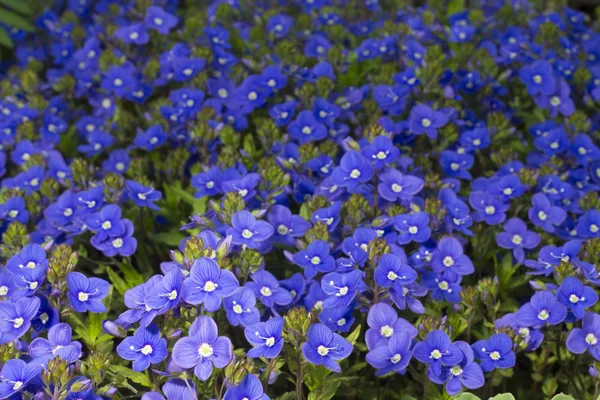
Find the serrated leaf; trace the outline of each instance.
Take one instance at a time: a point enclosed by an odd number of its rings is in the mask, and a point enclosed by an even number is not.
[[[33,12],[32,8],[30,7],[28,3],[20,0],[0,0],[0,4],[5,5],[5,6],[23,14],[27,15],[31,15]]]
[[[120,269],[123,274],[125,280],[130,288],[141,284],[145,282],[143,276],[132,266],[126,263],[120,263],[119,265]]]
[[[2,27],[0,27],[0,44],[4,46],[9,48],[13,48],[14,44],[7,31]]]
[[[141,372],[136,372],[126,367],[118,365],[111,365],[110,368],[111,372],[125,377],[132,381],[132,382],[137,383],[146,387],[151,387],[151,383],[147,375]]]
[[[0,21],[10,27],[15,27],[30,32],[34,30],[34,27],[29,21],[18,14],[2,9],[0,9]]]

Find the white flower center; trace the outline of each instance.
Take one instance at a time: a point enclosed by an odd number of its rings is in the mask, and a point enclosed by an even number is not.
[[[311,262],[313,265],[317,265],[321,263],[321,259],[317,256],[315,256],[311,258]]]
[[[430,358],[436,359],[440,359],[442,356],[442,354],[437,348],[430,353]]]
[[[12,322],[14,322],[13,327],[17,329],[21,327],[24,323],[24,319],[22,317],[18,317]]]
[[[265,286],[260,289],[260,292],[262,295],[267,297],[272,295],[272,292],[270,288],[266,286]]]
[[[403,189],[402,186],[396,183],[395,183],[391,185],[391,189],[396,193],[400,193],[402,190]]]
[[[533,79],[534,83],[539,84],[542,82],[542,76],[538,74],[537,74],[533,76]]]
[[[112,243],[113,247],[118,249],[122,247],[123,245],[124,244],[122,239],[121,238],[117,238],[112,241]]]
[[[8,292],[8,287],[6,286],[0,286],[0,296],[5,296]]]
[[[550,316],[548,311],[546,310],[541,310],[538,314],[538,318],[543,321],[547,320],[549,317]]]
[[[590,333],[586,335],[585,340],[588,345],[596,345],[598,342],[598,340],[594,334]]]
[[[354,179],[357,179],[361,174],[359,170],[357,169],[353,169],[350,174],[350,177]]]
[[[490,353],[490,357],[491,359],[496,361],[500,359],[501,357],[500,353],[497,351],[493,351],[495,352]]]
[[[242,236],[246,239],[248,239],[252,237],[253,235],[253,233],[248,229],[244,229],[242,232]]]
[[[147,355],[151,354],[153,351],[153,349],[151,345],[147,344],[140,350],[142,354]]]
[[[340,326],[340,327],[345,325],[346,323],[346,319],[344,318],[342,318],[337,321],[337,325]]]
[[[170,292],[168,296],[168,299],[172,301],[176,299],[178,295],[177,291],[175,290],[174,290]]]
[[[543,211],[539,211],[538,214],[538,218],[543,221],[546,220],[547,216],[547,214]]]
[[[79,294],[78,292],[78,300],[82,302],[86,302],[89,298],[89,294],[88,294],[84,292],[80,292]]]
[[[424,118],[423,120],[422,118],[421,124],[422,122],[422,126],[426,128],[430,126],[432,122],[430,122],[432,121],[426,118]]]
[[[207,281],[204,285],[203,290],[207,292],[213,292],[218,286],[219,285],[211,281]]]
[[[576,295],[575,294],[571,294],[569,297],[569,301],[572,303],[575,303],[579,302],[580,298]]]
[[[452,257],[448,256],[445,256],[443,260],[443,264],[447,267],[452,267],[450,266],[454,265],[454,261]]]
[[[112,226],[112,225],[110,221],[106,221],[101,224],[101,227],[106,230],[110,229]]]
[[[394,332],[394,329],[388,325],[386,325],[380,328],[380,332],[381,336],[388,338],[392,336]]]
[[[241,305],[237,304],[236,303],[233,307],[233,311],[237,314],[239,314],[243,313],[243,309]]]
[[[270,337],[266,339],[265,344],[268,347],[272,347],[275,343],[275,339],[274,337]]]
[[[389,271],[387,275],[387,277],[388,279],[393,281],[394,280],[398,278],[398,275],[393,271]]]
[[[380,160],[384,160],[387,156],[385,152],[381,151],[377,153],[376,157]]]
[[[319,345],[317,349],[318,354],[322,356],[326,356],[329,352],[329,349],[322,345]]]
[[[198,353],[201,357],[209,357],[213,354],[213,350],[212,346],[206,343],[204,343],[199,346]]]
[[[485,207],[485,213],[488,215],[493,215],[495,212],[495,207],[493,206],[489,206]]]
[[[19,390],[23,385],[24,383],[21,381],[18,381],[14,382],[12,389],[15,391]]]
[[[396,354],[390,358],[390,361],[394,364],[396,364],[400,362],[402,358],[400,354],[396,353],[398,354]]]
[[[590,232],[594,233],[598,232],[599,228],[596,224],[591,224],[589,228]]]

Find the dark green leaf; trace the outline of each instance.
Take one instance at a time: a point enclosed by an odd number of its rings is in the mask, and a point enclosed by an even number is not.
[[[130,369],[123,366],[117,365],[111,365],[110,368],[111,372],[123,376],[127,378],[135,383],[137,383],[146,387],[151,387],[151,383],[147,375],[141,372],[136,372]]]
[[[33,31],[34,27],[28,20],[19,15],[12,12],[0,9],[0,22],[1,22],[11,27],[15,27],[27,31]]]
[[[27,15],[31,15],[33,12],[32,8],[31,8],[27,2],[20,0],[0,0],[0,4],[5,5],[5,6],[23,14]]]
[[[0,27],[0,45],[2,45],[9,48],[13,48],[14,44],[12,40],[5,29],[2,27]]]

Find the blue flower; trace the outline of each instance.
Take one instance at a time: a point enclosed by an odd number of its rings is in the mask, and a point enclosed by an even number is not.
[[[286,126],[291,120],[294,116],[295,111],[297,104],[295,100],[290,100],[283,103],[273,105],[269,110],[269,114],[275,122],[277,126]]]
[[[454,366],[460,363],[463,358],[463,354],[459,347],[452,343],[449,337],[444,331],[439,330],[435,330],[428,333],[424,341],[417,343],[413,350],[413,354],[416,359],[424,364],[428,364],[433,374],[440,376],[443,366]]]
[[[270,272],[263,270],[253,273],[251,276],[252,281],[245,284],[245,286],[253,291],[255,295],[265,306],[270,308],[276,305],[283,306],[289,305],[292,301],[292,296],[288,291],[280,286],[279,282]]]
[[[144,132],[137,135],[134,141],[134,145],[145,150],[150,151],[161,145],[166,141],[167,137],[161,125],[153,125]]]
[[[332,182],[339,187],[346,187],[350,193],[354,193],[357,191],[360,184],[370,181],[374,173],[373,165],[358,151],[350,151],[345,153],[340,162],[340,166],[335,168],[332,175]]]
[[[506,218],[506,212],[510,205],[504,203],[487,192],[475,191],[469,195],[469,203],[475,210],[472,216],[474,222],[484,221],[489,225],[496,225],[502,223]]]
[[[539,94],[547,95],[548,96],[553,94],[556,89],[556,80],[554,76],[551,64],[547,61],[543,60],[538,60],[521,68],[519,72],[519,78],[527,87],[528,93],[532,96]]]
[[[326,242],[321,240],[317,240],[312,242],[303,250],[298,251],[293,257],[293,261],[298,265],[304,269],[304,275],[309,279],[315,277],[319,272],[326,273],[334,271],[336,266],[334,258],[330,254],[330,249]]]
[[[461,283],[462,276],[455,273],[451,274],[439,274],[433,271],[429,271],[422,274],[422,284],[431,291],[431,297],[435,300],[443,301],[444,300],[453,303],[458,303],[461,299],[460,293],[461,289],[460,283]]]
[[[431,230],[429,226],[430,219],[428,214],[424,212],[418,212],[410,214],[403,214],[395,216],[393,220],[394,227],[398,232],[398,236],[397,240],[398,244],[403,245],[410,243],[412,241],[419,243],[427,242],[431,235]]]
[[[593,288],[584,285],[581,281],[574,277],[569,276],[562,281],[556,293],[557,300],[572,312],[576,320],[583,318],[586,309],[592,307],[598,300],[598,296]]]
[[[107,160],[103,161],[102,165],[102,169],[107,172],[122,174],[129,168],[130,162],[129,156],[126,150],[121,149],[117,149],[109,153]]]
[[[0,205],[0,218],[6,220],[10,222],[16,221],[25,224],[29,219],[29,213],[26,208],[26,204],[23,198],[19,197],[9,197],[5,203]]]
[[[333,331],[346,332],[350,330],[355,320],[353,314],[356,308],[356,302],[351,302],[347,307],[338,307],[330,308],[320,311],[318,317],[320,322],[324,324]]]
[[[516,321],[523,326],[536,328],[540,328],[545,325],[556,325],[564,321],[567,316],[567,308],[562,304],[558,302],[555,295],[547,289],[534,294],[529,302],[522,306],[515,314]]]
[[[416,104],[411,110],[409,118],[409,127],[411,132],[416,135],[425,134],[430,138],[434,140],[437,139],[437,130],[445,125],[450,121],[447,115],[439,111],[435,111],[425,104]]]
[[[513,342],[509,336],[505,334],[495,334],[486,340],[481,340],[471,345],[477,359],[481,360],[481,369],[485,372],[489,372],[497,368],[501,369],[505,369],[514,367],[516,361],[516,357],[513,348]]]
[[[392,306],[384,303],[377,303],[370,308],[367,318],[367,323],[369,327],[365,334],[365,341],[368,349],[373,350],[380,346],[387,344],[395,336],[399,334],[407,334],[409,341],[416,337],[417,333],[417,329],[407,321],[398,317],[397,313]]]
[[[233,385],[228,388],[222,400],[271,400],[263,391],[263,387],[259,379],[255,375],[247,374],[238,385]]]
[[[294,245],[296,238],[304,236],[305,232],[311,227],[311,224],[303,218],[297,215],[293,215],[291,211],[287,207],[277,204],[272,207],[267,215],[267,218],[271,225],[275,228],[272,240],[275,242],[282,242],[288,245]]]
[[[369,352],[366,356],[367,362],[372,366],[377,369],[376,376],[381,376],[391,372],[404,374],[412,356],[410,349],[412,337],[407,332],[399,332],[390,337],[389,341],[380,345]]]
[[[6,399],[25,388],[28,382],[38,377],[42,371],[42,366],[36,363],[30,362],[28,365],[25,361],[18,359],[9,359],[3,366],[0,375],[0,398]]]
[[[34,270],[40,270],[45,271],[48,267],[48,262],[44,248],[37,244],[28,244],[22,248],[20,252],[9,259],[6,264],[6,267],[11,273],[18,274],[25,269]]]
[[[185,280],[183,284],[183,300],[190,304],[197,305],[202,303],[208,312],[216,312],[221,306],[222,299],[232,294],[239,286],[239,284],[234,274],[230,271],[220,269],[216,262],[211,259],[203,257],[195,261],[191,268],[189,276]]]
[[[588,351],[589,353],[595,360],[600,361],[600,315],[590,312],[586,312],[583,318],[582,327],[572,329],[566,341],[566,346],[569,351],[576,354],[582,354]]]
[[[145,24],[151,29],[158,31],[161,35],[167,35],[171,29],[172,29],[176,26],[178,22],[178,18],[175,16],[166,12],[163,8],[155,6],[149,6],[146,11],[146,15],[144,19]]]
[[[140,183],[131,180],[127,180],[126,185],[128,191],[128,195],[131,200],[137,205],[143,207],[148,207],[154,210],[159,210],[160,208],[153,203],[159,200],[162,198],[162,193],[154,189],[155,188],[145,186]]]
[[[377,187],[379,194],[385,199],[390,201],[403,200],[411,200],[413,196],[420,192],[424,185],[424,181],[417,177],[410,175],[405,175],[394,169],[386,169],[380,176],[380,182]]]
[[[48,339],[38,337],[31,342],[29,346],[29,355],[38,362],[45,365],[52,359],[57,356],[72,363],[79,359],[82,354],[82,347],[80,342],[75,341],[71,341],[72,335],[72,329],[67,323],[60,323],[51,327],[48,332]]]
[[[308,110],[302,110],[297,116],[294,121],[290,123],[287,129],[293,139],[297,140],[301,144],[308,143],[308,142],[321,140],[326,138],[328,134],[326,126],[315,118],[312,112]]]
[[[88,278],[84,275],[78,272],[70,272],[67,276],[67,284],[69,290],[67,294],[71,305],[76,312],[84,312],[89,311],[95,313],[101,313],[107,311],[102,301],[108,294],[110,286],[108,282],[98,278]]]
[[[586,238],[591,238],[600,237],[600,211],[594,209],[590,209],[580,216],[577,222],[576,230],[581,237]]]
[[[159,329],[156,325],[151,324],[147,327],[141,327],[137,329],[133,336],[126,337],[117,347],[117,352],[119,356],[125,359],[134,361],[132,367],[133,370],[138,372],[147,369],[152,364],[157,364],[164,360],[168,355],[167,344],[165,339],[161,338]]]
[[[565,219],[567,215],[565,211],[562,208],[552,205],[549,199],[542,193],[535,193],[532,199],[533,208],[532,206],[528,211],[528,215],[531,222],[536,226],[540,227],[545,231],[552,234],[555,230],[555,225],[561,224]]]
[[[175,307],[179,302],[182,296],[182,276],[180,270],[177,268],[166,273],[162,279],[153,285],[153,286],[147,293],[143,301],[151,308],[157,310],[161,313],[165,312]]]
[[[90,230],[96,231],[96,235],[99,240],[104,240],[108,237],[114,237],[122,235],[125,229],[125,225],[120,223],[121,219],[121,210],[119,206],[111,204],[102,208],[100,212],[89,215],[85,217],[85,222]]]
[[[294,19],[286,14],[276,14],[269,18],[266,24],[266,28],[268,33],[279,39],[287,36],[290,32],[294,24]]]
[[[230,340],[225,336],[218,337],[218,329],[216,324],[213,319],[207,316],[199,316],[192,324],[189,329],[188,336],[180,339],[176,342],[172,353],[173,361],[179,366],[186,369],[194,368],[194,374],[203,382],[207,380],[210,376],[214,367],[219,368],[223,368],[232,360],[232,345]]]
[[[144,327],[148,326],[154,317],[158,314],[157,310],[152,309],[146,302],[145,298],[149,291],[157,284],[162,281],[162,275],[154,275],[146,282],[130,289],[125,292],[124,299],[124,303],[130,309],[120,315],[119,318],[131,324],[140,321],[140,326]]]
[[[149,34],[145,26],[141,23],[136,23],[134,24],[125,26],[118,29],[114,32],[115,37],[127,44],[132,44],[141,45],[146,44],[149,40]]]
[[[119,226],[114,230],[121,232],[114,236],[104,235],[99,230],[100,236],[97,234],[93,236],[90,242],[97,249],[103,252],[105,256],[113,257],[118,254],[124,257],[130,256],[135,252],[137,245],[137,241],[133,236],[133,223],[127,219],[123,219],[117,222]]]
[[[402,262],[401,258],[392,254],[385,254],[380,257],[378,265],[375,269],[374,274],[374,281],[380,286],[384,288],[393,288],[397,293],[402,293],[404,289],[403,287],[415,282],[417,278],[417,274],[415,270],[408,265]]]
[[[283,332],[283,327],[284,321],[282,317],[274,317],[265,322],[260,322],[252,325],[245,328],[244,333],[246,338],[253,348],[248,351],[247,356],[251,358],[265,357],[265,358],[269,359],[277,357],[283,348],[284,341],[282,336]]]
[[[224,299],[224,306],[229,323],[233,326],[241,325],[245,327],[259,322],[260,318],[260,314],[256,306],[256,298],[253,291],[247,287],[240,287],[231,295]]]
[[[353,345],[341,336],[333,332],[326,326],[320,323],[316,323],[310,326],[307,336],[307,342],[302,345],[302,352],[305,359],[310,363],[316,365],[323,365],[328,369],[335,372],[341,372],[341,368],[336,361],[346,358],[352,353]]]
[[[531,329],[529,327],[519,324],[514,313],[509,313],[495,321],[495,328],[510,327],[516,333],[517,333],[527,346],[526,351],[535,351],[540,345],[544,338],[544,334],[542,330],[538,329]]]
[[[451,367],[443,367],[440,375],[434,375],[429,369],[428,376],[434,382],[440,384],[446,384],[445,388],[449,395],[453,396],[457,395],[461,391],[463,386],[472,390],[477,389],[483,386],[485,382],[483,371],[479,365],[474,360],[474,353],[468,343],[462,341],[458,341],[453,344],[459,348],[463,355],[462,361],[458,364]]]
[[[36,297],[30,298],[21,298],[13,302],[8,300],[0,301],[0,330],[2,343],[8,343],[19,338],[27,333],[35,316],[39,309],[40,305],[40,299]]]
[[[433,253],[431,259],[431,268],[438,273],[444,273],[448,276],[455,274],[460,276],[465,275],[471,275],[474,271],[474,267],[472,262],[468,256],[463,253],[463,248],[459,241],[452,237],[445,237],[440,240],[437,249]]]
[[[323,303],[323,308],[340,307],[346,307],[355,298],[364,283],[362,282],[363,272],[359,270],[353,270],[347,273],[343,273],[333,272],[326,275],[321,279],[321,286],[323,290],[328,296]]]
[[[501,232],[496,235],[496,243],[501,247],[507,249],[512,249],[516,262],[522,264],[525,260],[525,253],[524,249],[533,249],[539,245],[541,238],[537,233],[527,230],[527,225],[520,218],[512,218],[504,223],[504,232]]]
[[[233,216],[231,221],[232,227],[228,228],[226,234],[232,237],[232,243],[236,245],[244,245],[252,249],[258,249],[273,235],[274,229],[268,222],[257,220],[250,212],[243,210],[235,213]]]

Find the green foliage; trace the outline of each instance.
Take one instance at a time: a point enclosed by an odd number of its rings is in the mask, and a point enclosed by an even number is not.
[[[34,27],[30,21],[33,11],[27,2],[16,0],[0,0],[0,22],[12,28],[15,28],[27,31],[33,31]],[[14,46],[12,40],[4,28],[0,27],[0,45],[11,48]]]

